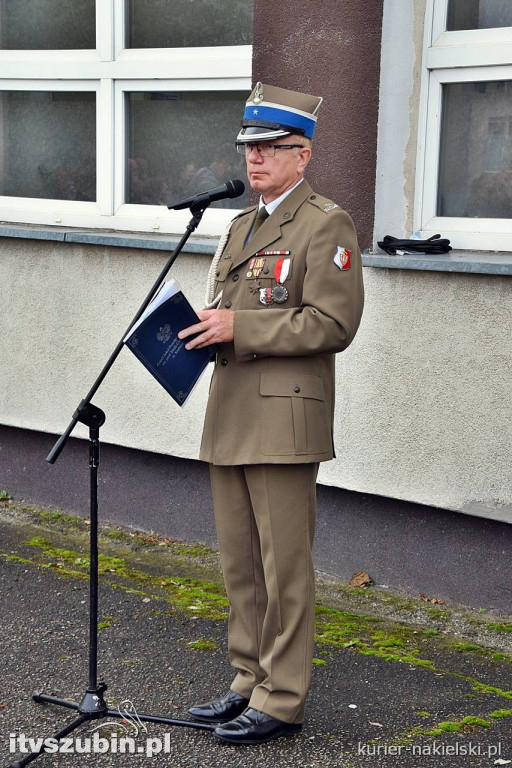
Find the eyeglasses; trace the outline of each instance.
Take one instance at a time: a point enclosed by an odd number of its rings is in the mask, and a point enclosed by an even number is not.
[[[241,142],[236,144],[236,148],[238,153],[245,156],[249,155],[253,149],[256,149],[258,153],[261,157],[274,157],[277,149],[278,150],[286,149],[303,148],[302,145],[294,144],[271,144],[266,142],[262,143]]]

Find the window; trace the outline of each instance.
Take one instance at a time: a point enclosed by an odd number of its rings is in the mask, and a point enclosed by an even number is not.
[[[437,232],[449,237],[454,248],[512,251],[512,4],[507,0],[429,0],[426,22],[421,128],[418,159],[416,225],[426,237]]]
[[[107,0],[37,0],[0,0],[0,219],[4,221],[76,227],[99,227],[140,231],[181,232],[190,217],[189,211],[167,211],[166,205],[244,174],[244,167],[234,147],[245,99],[251,88],[252,0]],[[245,206],[245,197],[212,204],[201,223],[201,234],[219,234],[232,215],[226,208]]]
[[[85,91],[37,91],[11,90],[0,94],[0,112],[2,116],[2,139],[0,153],[1,182],[0,193],[5,196],[28,198],[52,198],[56,200],[96,201],[96,103],[95,92]]]

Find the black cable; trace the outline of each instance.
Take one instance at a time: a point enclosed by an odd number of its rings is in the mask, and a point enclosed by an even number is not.
[[[407,251],[417,253],[423,253],[431,255],[447,253],[452,249],[449,239],[445,238],[441,238],[441,234],[435,234],[426,240],[406,239],[401,239],[388,235],[384,236],[383,240],[378,242],[378,246],[387,253],[391,255],[396,255],[397,250]]]

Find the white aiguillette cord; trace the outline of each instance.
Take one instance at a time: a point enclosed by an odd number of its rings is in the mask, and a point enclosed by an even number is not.
[[[217,275],[216,274],[218,266],[220,260],[228,239],[231,227],[233,222],[230,222],[228,226],[219,241],[218,246],[210,266],[207,278],[205,300],[205,309],[215,309],[219,307],[222,299],[222,290],[215,296],[214,291],[214,287]]]

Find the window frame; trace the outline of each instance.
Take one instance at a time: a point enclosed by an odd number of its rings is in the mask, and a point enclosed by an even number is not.
[[[446,32],[448,0],[427,0],[423,53],[422,80],[420,99],[416,186],[415,196],[414,227],[425,239],[439,232],[449,238],[454,249],[512,251],[512,219],[495,218],[445,217],[436,215],[439,172],[442,111],[442,87],[446,83],[482,82],[504,80],[512,80],[512,27]]]
[[[239,91],[242,115],[244,98],[251,91],[252,45],[183,48],[177,49],[129,49],[125,47],[126,0],[96,0],[96,50],[0,50],[0,90],[53,91],[96,91],[96,125],[97,133],[96,156],[97,202],[89,202],[0,196],[0,219],[9,222],[66,227],[99,228],[133,231],[172,233],[182,231],[191,217],[188,211],[168,211],[165,206],[127,204],[124,200],[126,157],[125,112],[124,93],[128,91]],[[237,209],[213,209],[206,211],[201,226],[201,234],[219,236]],[[236,125],[233,137],[233,153],[235,149]]]

